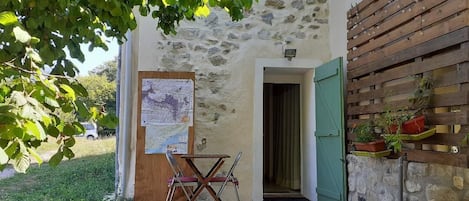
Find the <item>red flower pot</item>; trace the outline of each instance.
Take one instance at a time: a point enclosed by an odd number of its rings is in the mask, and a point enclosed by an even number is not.
[[[364,151],[375,152],[384,151],[386,147],[385,148],[385,144],[384,140],[378,140],[376,141],[375,141],[367,143],[354,142],[355,150],[360,151]]]
[[[402,133],[405,134],[416,134],[420,133],[424,131],[425,119],[425,118],[424,114],[413,119],[407,121],[403,123],[402,128]]]
[[[398,125],[394,124],[393,124],[389,126],[388,129],[390,133],[391,134],[395,134],[396,133],[398,129]]]

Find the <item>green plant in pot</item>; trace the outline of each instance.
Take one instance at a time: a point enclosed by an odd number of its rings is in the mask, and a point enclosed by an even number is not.
[[[382,134],[388,134],[401,133],[403,123],[413,118],[412,114],[403,109],[393,110],[393,108],[387,105],[386,104],[384,111],[381,115],[380,118],[376,119],[375,121],[377,125],[380,129]]]
[[[401,136],[402,126],[403,122],[409,120],[411,114],[402,109],[396,110],[392,110],[392,108],[386,105],[385,110],[381,115],[380,118],[375,120],[379,129],[383,135],[384,141],[386,145],[387,149],[391,149],[395,153],[399,153],[402,148],[402,141]]]
[[[373,126],[371,121],[365,121],[367,122],[354,126],[355,127],[351,130],[355,135],[355,141],[353,144],[355,150],[360,151],[377,152],[385,150],[385,145],[384,140],[380,139],[378,139],[378,137],[374,132]]]
[[[408,99],[411,104],[411,110],[413,114],[413,118],[404,122],[402,126],[402,132],[406,134],[415,134],[423,132],[425,123],[425,117],[424,113],[426,108],[428,108],[433,90],[433,81],[431,77],[426,76],[422,76],[417,78],[418,82],[417,83],[418,85],[411,98]]]

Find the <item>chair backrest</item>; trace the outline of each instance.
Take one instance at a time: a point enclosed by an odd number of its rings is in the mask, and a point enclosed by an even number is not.
[[[227,176],[233,176],[233,172],[239,161],[242,155],[242,152],[239,152],[236,157],[233,163],[233,164],[227,174]]]
[[[233,163],[233,164],[228,172],[226,176],[226,178],[223,183],[218,192],[217,191],[217,196],[220,197],[228,181],[234,181],[234,177],[233,174],[234,170],[238,163],[242,155],[242,152],[239,152],[236,157]],[[239,201],[239,198],[238,199]]]
[[[179,166],[177,161],[173,155],[171,151],[167,151],[166,153],[166,157],[171,168],[173,172],[176,177],[183,176],[183,174],[182,170]]]

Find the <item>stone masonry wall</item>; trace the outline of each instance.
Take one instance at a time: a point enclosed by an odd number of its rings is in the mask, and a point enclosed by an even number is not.
[[[244,184],[240,186],[241,200],[251,200],[253,185],[253,150],[253,123],[254,71],[257,58],[283,58],[283,48],[294,48],[298,50],[295,59],[312,59],[325,62],[331,60],[331,54],[329,46],[329,5],[327,0],[259,0],[240,22],[232,22],[224,10],[214,9],[208,17],[198,19],[194,22],[181,22],[176,35],[164,35],[154,30],[154,20],[140,16],[135,36],[139,53],[135,53],[139,71],[184,71],[195,72],[195,116],[195,153],[212,153],[221,152],[233,155],[239,151],[243,151],[243,156],[235,171],[242,173],[236,176]],[[233,198],[230,187],[225,198]],[[231,165],[223,165],[221,172],[226,171]],[[224,164],[232,164],[231,158]],[[204,138],[207,144],[200,144]],[[204,200],[206,196],[202,195],[200,200]],[[204,169],[204,164],[199,165]]]
[[[209,17],[187,23],[182,22],[175,35],[166,36],[159,34],[153,37],[159,38],[152,49],[156,54],[141,59],[149,61],[151,67],[145,66],[143,70],[166,71],[189,71],[196,72],[196,118],[197,128],[196,133],[204,133],[204,128],[213,128],[213,124],[219,124],[221,119],[231,120],[239,114],[239,108],[246,107],[252,103],[246,103],[245,91],[238,88],[244,84],[252,83],[255,58],[283,58],[283,49],[290,45],[306,47],[317,50],[297,51],[297,58],[313,58],[325,61],[331,56],[327,48],[328,40],[328,7],[327,0],[295,0],[291,1],[277,0],[260,0],[259,3],[255,3],[250,11],[245,14],[245,19],[238,22],[232,22],[226,13],[217,9],[213,9]]]
[[[436,164],[409,162],[404,164],[404,201],[469,201],[469,169]],[[399,161],[390,159],[363,157],[348,154],[347,158],[349,201],[399,201]]]

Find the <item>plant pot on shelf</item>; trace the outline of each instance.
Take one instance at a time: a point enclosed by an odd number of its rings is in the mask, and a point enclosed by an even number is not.
[[[387,148],[386,147],[384,140],[376,140],[378,141],[366,142],[368,143],[355,142],[353,143],[356,151],[361,151],[376,152],[383,151]]]
[[[424,130],[425,120],[425,116],[423,115],[417,117],[407,121],[402,124],[402,133],[405,134],[415,134],[422,133]]]

